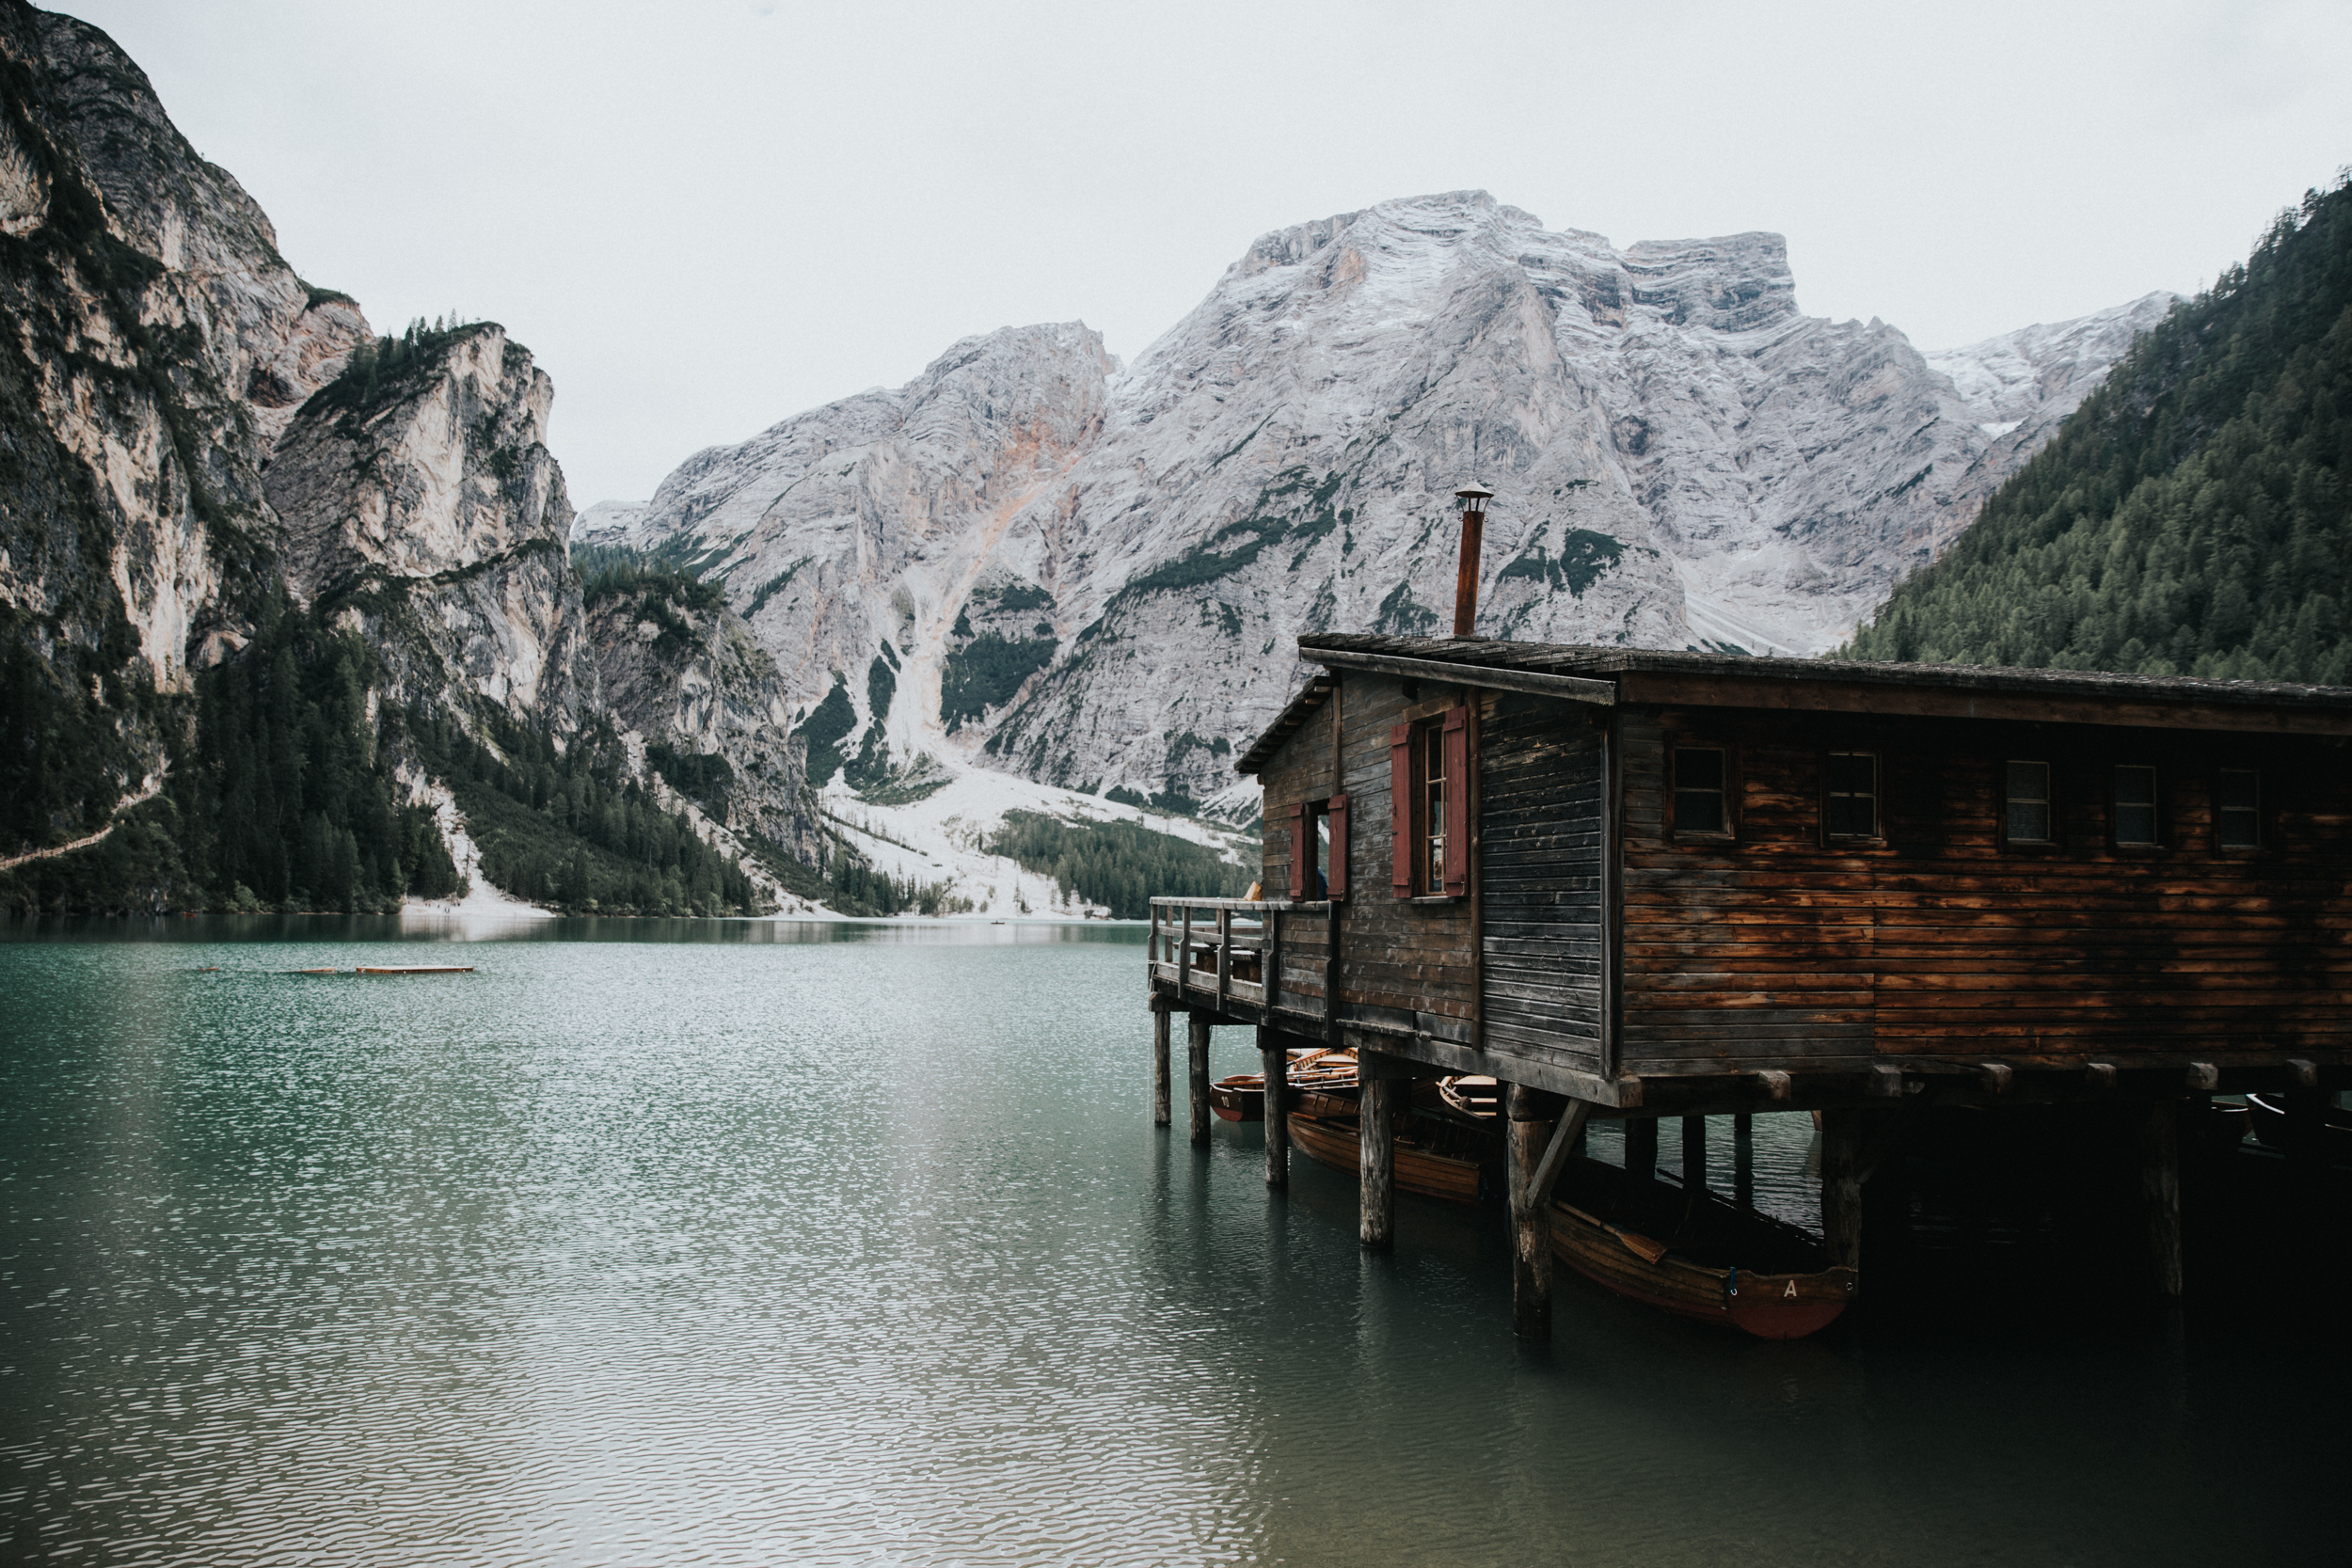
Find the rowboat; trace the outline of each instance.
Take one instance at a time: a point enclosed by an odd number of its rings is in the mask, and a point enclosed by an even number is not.
[[[1607,1290],[1680,1316],[1732,1327],[1767,1339],[1791,1339],[1812,1334],[1834,1321],[1853,1298],[1859,1279],[1855,1270],[1830,1265],[1819,1243],[1804,1231],[1702,1190],[1633,1175],[1617,1166],[1580,1156],[1569,1159],[1561,1175],[1550,1219],[1555,1258]]]
[[[2245,1097],[2252,1132],[2265,1146],[2285,1151],[2292,1141],[2285,1096],[2251,1092]],[[2323,1158],[2330,1163],[2352,1158],[2352,1110],[2330,1102],[2322,1108],[2319,1139]]]
[[[1352,1051],[1326,1049],[1292,1052],[1285,1080],[1294,1097],[1308,1093],[1354,1096],[1358,1082],[1358,1065]],[[1219,1080],[1209,1088],[1210,1109],[1222,1119],[1236,1122],[1263,1121],[1263,1073],[1245,1073]]]
[[[1396,1190],[1472,1207],[1487,1201],[1502,1189],[1499,1148],[1491,1133],[1438,1121],[1426,1116],[1400,1117],[1393,1146],[1393,1178]],[[1300,1108],[1287,1118],[1292,1143],[1319,1164],[1350,1175],[1361,1174],[1361,1134],[1354,1105],[1311,1101],[1303,1096]]]

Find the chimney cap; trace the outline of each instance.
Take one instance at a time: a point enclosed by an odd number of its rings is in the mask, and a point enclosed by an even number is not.
[[[1495,492],[1473,481],[1454,492],[1458,500],[1464,503],[1463,510],[1479,509],[1476,503],[1491,499]]]

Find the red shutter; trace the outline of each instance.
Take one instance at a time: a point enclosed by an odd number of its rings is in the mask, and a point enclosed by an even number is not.
[[[1400,724],[1391,729],[1391,797],[1393,882],[1394,895],[1401,898],[1412,896],[1413,883],[1411,726]]]
[[[1289,896],[1295,902],[1308,897],[1308,874],[1313,859],[1314,847],[1308,835],[1309,818],[1306,806],[1302,803],[1291,807]]]
[[[1468,893],[1470,856],[1468,807],[1469,784],[1468,707],[1450,708],[1444,718],[1443,741],[1446,774],[1444,797],[1445,870],[1443,892],[1449,895],[1462,895]]]
[[[1348,865],[1348,832],[1347,797],[1343,793],[1331,797],[1327,803],[1330,842],[1328,879],[1328,896],[1333,900],[1345,899]]]

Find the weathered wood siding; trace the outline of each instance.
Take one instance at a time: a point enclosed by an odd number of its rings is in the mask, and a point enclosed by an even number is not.
[[[2338,741],[2135,728],[1693,708],[1622,714],[1624,1067],[1636,1071],[1688,1071],[1924,1053],[2033,1059],[2343,1047],[2352,1038],[2352,800]],[[1734,764],[1734,837],[1714,840],[1672,834],[1668,750],[1676,744],[1725,746]],[[1821,761],[1829,750],[1869,750],[1880,757],[1880,843],[1828,845],[1822,836]],[[2003,837],[2004,763],[2017,758],[2052,764],[2058,843],[2012,847]],[[2217,768],[2258,768],[2264,793],[2263,847],[2239,852],[2216,846],[2210,787]],[[2111,768],[2142,763],[2159,769],[2160,848],[2119,848],[2112,843]]]
[[[1472,946],[1470,899],[1405,900],[1393,896],[1391,873],[1393,846],[1390,734],[1392,725],[1433,717],[1470,699],[1462,689],[1423,682],[1410,701],[1404,694],[1404,684],[1391,677],[1348,673],[1342,683],[1344,781],[1351,809],[1349,885],[1341,942],[1342,999],[1349,1017],[1413,1027],[1462,1044],[1471,1041],[1476,966]]]
[[[1505,694],[1486,698],[1481,720],[1483,1031],[1486,1050],[1545,1059],[1586,1072],[1602,1070],[1603,865],[1602,738],[1583,708],[1527,696]]]
[[[1330,711],[1328,703],[1266,761],[1258,777],[1263,790],[1261,882],[1263,895],[1271,900],[1289,897],[1294,807],[1301,801],[1325,800],[1334,793]]]

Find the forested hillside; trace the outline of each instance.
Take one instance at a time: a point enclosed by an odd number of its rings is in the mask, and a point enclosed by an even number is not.
[[[2352,187],[2344,176],[2280,217],[2247,260],[2139,341],[2040,454],[2003,486],[1945,556],[1906,581],[1838,655],[1843,657],[2352,684],[2352,517],[2347,515],[2347,482],[2352,480]]]

